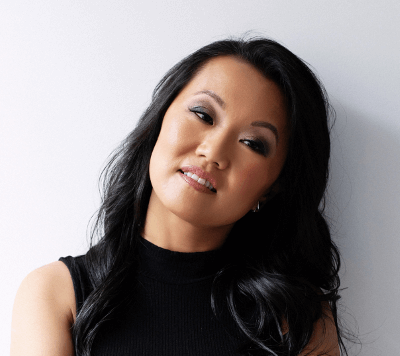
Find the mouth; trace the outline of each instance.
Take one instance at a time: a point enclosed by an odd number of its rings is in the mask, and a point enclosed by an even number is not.
[[[199,177],[199,176],[194,173],[187,171],[184,172],[184,171],[180,169],[177,171],[189,178],[190,180],[199,184],[205,188],[206,188],[211,192],[216,193],[217,191],[213,186],[207,179]]]

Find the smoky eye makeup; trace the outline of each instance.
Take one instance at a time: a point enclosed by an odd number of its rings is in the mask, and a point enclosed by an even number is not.
[[[193,113],[200,119],[211,125],[215,124],[213,119],[207,112],[203,107],[199,106],[189,107],[189,111]]]
[[[213,105],[206,100],[198,99],[192,101],[188,103],[187,107],[188,111],[194,114],[200,119],[212,125],[215,121],[216,117],[216,112],[213,107]]]
[[[250,138],[241,139],[240,141],[242,142],[254,151],[266,157],[270,154],[271,148],[271,147],[267,140],[266,140],[262,138],[254,137],[248,137]]]
[[[194,100],[188,104],[189,109],[192,108],[201,108],[207,113],[210,115],[215,115],[215,111],[212,104],[208,101],[206,100],[196,99],[198,100]]]
[[[211,115],[209,110],[205,107],[203,106],[195,105],[193,106],[189,106],[189,108],[188,108],[190,112],[200,113],[204,114]]]
[[[198,119],[209,125],[215,125],[216,116],[215,112],[211,104],[204,100],[196,100],[195,102],[189,103],[187,108],[189,112],[197,116]],[[246,136],[238,141],[256,153],[266,157],[271,153],[271,149],[272,145],[269,140],[265,138],[261,135],[256,135],[252,134]]]

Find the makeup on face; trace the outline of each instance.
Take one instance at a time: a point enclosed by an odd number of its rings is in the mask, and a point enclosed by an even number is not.
[[[162,215],[164,220],[183,220],[191,226],[217,229],[229,226],[237,221],[257,205],[258,200],[266,194],[278,177],[285,160],[287,145],[287,123],[284,99],[278,86],[260,73],[252,66],[230,57],[219,57],[210,61],[179,93],[165,113],[160,133],[151,157],[149,171],[153,190],[149,204],[157,213],[158,218]]]
[[[279,136],[277,128],[272,124],[266,121],[257,120],[259,121],[254,121],[240,129],[240,141],[254,151],[264,156],[268,156],[270,154],[272,147],[277,146],[279,141]],[[221,111],[225,111],[226,104],[222,98],[216,93],[210,90],[206,90],[196,93],[188,106],[188,111],[197,115],[199,119],[210,125],[215,125],[219,124],[221,120],[218,114]],[[196,98],[200,95],[207,95],[209,98]],[[264,131],[268,129],[269,133]],[[213,107],[217,105],[217,109]]]

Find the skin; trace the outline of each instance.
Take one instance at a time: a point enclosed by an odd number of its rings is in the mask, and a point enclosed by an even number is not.
[[[257,200],[264,201],[280,187],[275,183],[285,161],[289,134],[283,98],[277,86],[248,64],[231,57],[217,57],[209,62],[183,90],[171,105],[165,115],[161,131],[150,161],[150,176],[153,188],[142,236],[160,247],[183,252],[205,251],[219,248],[236,221],[257,206]],[[71,277],[67,268],[62,262],[57,261],[35,270],[24,279],[16,295],[13,312],[11,339],[11,356],[61,356],[74,355],[71,329],[76,317],[75,297]],[[339,356],[336,331],[328,306],[325,318],[316,322],[312,339],[300,356],[311,355]],[[217,194],[207,194],[196,191],[181,178],[177,171],[181,166],[190,164],[198,166],[213,175],[217,181]],[[248,139],[258,138],[268,143],[269,153],[263,156],[248,147]],[[214,120],[214,124],[210,125],[202,121],[203,116],[189,111],[194,106],[203,106]],[[252,121],[264,121],[275,126],[279,137],[278,141],[271,129],[251,126]],[[203,90],[213,90],[226,104],[221,107],[209,94],[195,94]]]
[[[221,246],[235,222],[257,206],[257,202],[266,199],[279,175],[286,158],[289,133],[284,99],[277,85],[265,77],[251,65],[230,56],[222,56],[210,60],[204,67],[178,95],[165,114],[161,130],[150,160],[150,178],[153,188],[149,204],[143,236],[154,244],[171,250],[185,252],[195,252],[215,249]],[[212,174],[217,182],[217,194],[205,194],[194,189],[182,179],[178,171],[183,165],[195,165]],[[251,148],[249,141],[255,138],[263,141],[269,152],[264,156]],[[199,107],[212,118],[212,125],[202,120],[204,115],[190,111],[195,107]],[[254,121],[266,123],[276,128],[278,139],[270,128],[251,126]],[[210,95],[201,92],[205,91],[216,94],[225,102],[223,106]]]
[[[11,337],[11,356],[65,356],[74,355],[72,339],[70,329],[76,317],[76,308],[74,291],[72,281],[68,269],[63,262],[57,261],[37,269],[30,273],[22,282],[15,299],[12,318]]]

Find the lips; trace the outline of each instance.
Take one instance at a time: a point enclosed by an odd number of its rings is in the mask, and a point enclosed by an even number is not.
[[[206,172],[200,168],[196,166],[190,165],[186,166],[182,166],[180,170],[183,172],[190,172],[195,174],[201,178],[202,178],[210,182],[216,191],[218,189],[216,180],[215,179],[210,173]]]

